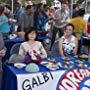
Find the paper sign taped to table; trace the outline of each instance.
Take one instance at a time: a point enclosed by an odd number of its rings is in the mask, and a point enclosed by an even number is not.
[[[77,69],[73,70],[62,70],[47,72],[36,73],[28,74],[17,74],[18,90],[89,90],[90,88],[90,69]]]

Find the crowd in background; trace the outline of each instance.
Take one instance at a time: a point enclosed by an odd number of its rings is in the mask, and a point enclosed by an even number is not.
[[[13,15],[10,5],[6,4],[4,5],[0,5],[0,30],[2,34],[4,39],[8,39],[12,38],[9,36],[11,35],[13,39],[14,35],[16,36],[14,37],[24,38],[25,34],[26,33],[30,30],[31,26],[32,28],[33,26],[37,33],[37,35],[40,35],[41,33],[41,36],[46,32],[45,36],[46,35],[47,35],[52,39],[45,42],[49,44],[50,44],[50,50],[52,50],[52,47],[54,43],[60,40],[61,40],[62,37],[65,36],[65,29],[66,25],[71,25],[73,28],[72,35],[75,36],[79,44],[77,46],[78,48],[76,52],[80,53],[81,41],[81,37],[84,35],[89,36],[89,34],[87,32],[87,25],[89,20],[87,21],[84,20],[83,17],[85,13],[85,9],[84,8],[80,8],[80,6],[78,3],[73,9],[73,13],[70,9],[68,2],[62,2],[61,4],[61,8],[57,8],[52,6],[50,7],[49,7],[45,4],[41,3],[37,4],[26,4],[21,6],[17,12],[16,15]],[[68,35],[66,39],[70,37],[71,38],[73,38],[69,36]],[[68,34],[69,30],[69,28],[67,32]],[[62,43],[64,42],[63,40]],[[72,14],[72,18],[71,16]],[[69,42],[70,44],[70,41]],[[64,47],[65,49],[65,46]]]
[[[47,42],[47,39],[44,43],[49,44],[50,46],[49,50],[51,51],[52,49],[52,47],[55,42],[59,42],[58,47],[59,45],[60,56],[64,59],[65,59],[67,55],[76,55],[82,53],[81,50],[82,45],[81,43],[81,39],[83,35],[89,37],[90,39],[90,34],[88,33],[87,32],[88,29],[87,28],[88,21],[85,21],[83,18],[83,17],[85,13],[85,9],[80,7],[78,3],[75,7],[74,6],[73,13],[70,9],[67,2],[62,2],[61,4],[61,8],[57,8],[53,7],[54,6],[49,7],[45,4],[40,3],[36,5],[34,4],[27,5],[23,5],[23,6],[19,8],[18,12],[14,16],[11,10],[11,8],[8,4],[2,5],[0,5],[0,32],[2,35],[0,38],[0,57],[3,57],[5,54],[6,48],[5,50],[4,44],[1,45],[2,42],[1,37],[2,37],[5,39],[10,39],[10,35],[14,36],[15,33],[16,37],[23,38],[27,38],[29,39],[25,42],[21,44],[19,54],[22,56],[28,52],[31,48],[35,46],[34,51],[35,49],[38,51],[40,50],[39,54],[41,54],[43,58],[47,57],[46,51],[44,49],[41,43],[36,41],[35,42],[36,35],[43,35],[43,33],[48,32],[44,35],[48,35],[51,39]],[[29,46],[28,44],[27,42],[29,42]],[[71,17],[72,14],[72,19]],[[42,51],[42,55],[41,53]],[[25,36],[26,35],[28,36]]]

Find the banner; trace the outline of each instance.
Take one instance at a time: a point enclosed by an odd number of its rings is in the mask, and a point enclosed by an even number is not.
[[[90,70],[88,69],[76,69],[74,70],[62,70],[47,72],[36,73],[28,74],[17,74],[17,84],[18,90],[90,90]]]

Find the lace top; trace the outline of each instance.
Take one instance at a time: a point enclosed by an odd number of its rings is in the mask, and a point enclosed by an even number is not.
[[[66,36],[62,36],[60,40],[61,40],[62,44],[62,49],[63,49],[65,54],[74,54],[73,51],[74,50],[76,46],[76,41],[75,43],[76,39],[74,36],[71,36],[71,40],[70,41],[66,38],[64,37]]]

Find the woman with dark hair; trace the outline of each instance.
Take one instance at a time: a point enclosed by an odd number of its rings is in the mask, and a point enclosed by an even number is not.
[[[59,46],[60,54],[63,59],[65,59],[67,55],[76,55],[77,53],[78,46],[78,42],[75,36],[72,35],[74,28],[73,24],[67,24],[65,28],[64,35],[60,38],[59,42]]]
[[[7,4],[4,6],[6,10],[5,9],[6,12],[5,13],[9,20],[11,19],[11,21],[9,21],[10,31],[11,34],[15,32],[15,24],[16,20],[14,18],[14,14],[12,12],[11,6]]]
[[[20,47],[19,54],[21,56],[25,56],[28,52],[29,55],[34,54],[38,54],[42,57],[40,58],[46,58],[47,56],[47,54],[41,43],[42,42],[36,41],[35,42],[36,36],[36,30],[34,28],[30,28],[30,29],[26,34],[25,32],[25,36],[26,42],[23,42]]]
[[[0,6],[0,30],[5,38],[6,37],[9,35],[10,29],[8,21],[9,21],[5,14],[5,7],[4,6]]]

